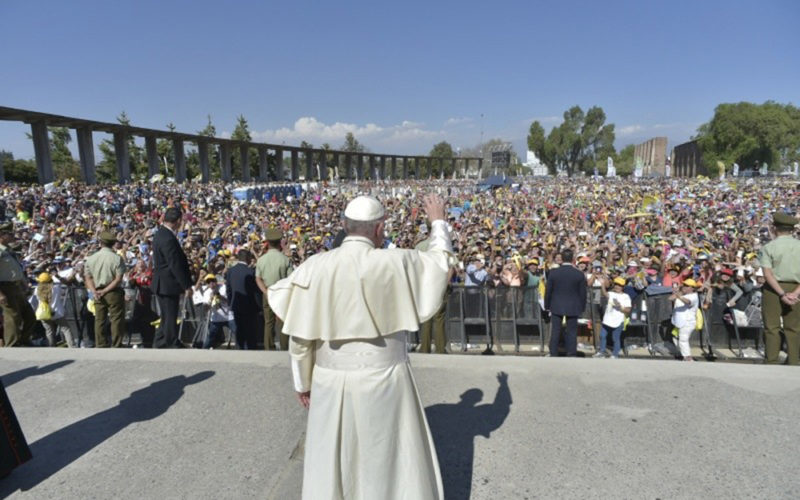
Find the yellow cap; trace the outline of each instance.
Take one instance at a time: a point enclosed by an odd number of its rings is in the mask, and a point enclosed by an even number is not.
[[[50,274],[46,272],[42,272],[37,278],[37,282],[40,283],[49,283],[53,280]]]
[[[613,281],[615,285],[616,284],[621,286],[625,286],[627,282],[626,281],[624,278],[620,277],[616,277]]]
[[[204,279],[207,281],[214,280],[216,280],[216,275],[210,273],[206,275]]]
[[[688,286],[694,288],[696,288],[700,285],[693,279],[690,278],[685,280],[684,279],[683,284],[684,286]]]

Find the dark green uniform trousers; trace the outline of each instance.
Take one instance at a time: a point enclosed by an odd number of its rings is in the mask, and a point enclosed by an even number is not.
[[[280,349],[286,351],[288,348],[289,336],[285,334],[281,333],[283,325],[269,306],[266,294],[263,297],[264,333],[264,346],[265,350],[275,350],[274,336],[277,328],[279,336]]]
[[[28,302],[22,288],[19,283],[1,283],[0,290],[7,298],[6,304],[2,306],[4,321],[4,346],[9,347],[24,345],[30,343],[36,321],[35,314],[31,306]]]
[[[433,337],[435,353],[441,354],[446,352],[445,349],[446,342],[445,333],[445,320],[447,299],[445,300],[440,308],[431,319],[422,324],[420,328],[420,345],[419,352],[426,353],[431,353],[431,335],[433,332]]]
[[[781,317],[783,320],[783,331],[786,339],[788,359],[787,363],[791,365],[800,365],[800,304],[790,306],[783,303],[778,295],[766,284],[763,288],[762,309],[762,316],[764,328],[766,363],[771,364],[778,364],[781,345],[780,331],[781,327]],[[797,287],[796,283],[779,282],[785,292],[791,292]]]
[[[95,298],[95,347],[101,348],[109,346],[103,332],[106,319],[110,319],[112,341],[111,347],[120,347],[126,332],[125,319],[125,314],[124,293],[122,289],[117,289],[109,292],[99,299]]]

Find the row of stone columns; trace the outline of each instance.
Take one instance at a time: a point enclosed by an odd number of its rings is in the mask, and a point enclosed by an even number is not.
[[[291,164],[287,179],[284,172],[284,148],[253,144],[235,144],[227,141],[219,142],[212,138],[196,140],[202,182],[210,181],[209,145],[218,142],[221,174],[223,182],[232,182],[232,147],[238,146],[243,182],[251,182],[250,159],[249,152],[252,147],[258,151],[258,181],[267,181],[269,150],[273,149],[275,156],[275,174],[271,180],[280,181],[288,180],[297,181],[301,178],[299,156],[302,151],[305,163],[304,174],[306,180],[316,179],[323,180],[331,179],[328,155],[332,155],[333,165],[338,168],[340,177],[363,180],[365,176],[365,155],[370,160],[367,166],[371,179],[387,179],[387,157],[391,158],[389,175],[393,178],[409,178],[409,157],[402,157],[401,172],[398,176],[397,156],[360,153],[327,152],[320,150],[301,150],[290,148]],[[48,131],[46,122],[33,122],[31,128],[39,182],[45,184],[55,180],[50,151]],[[77,127],[76,131],[82,181],[91,184],[96,183],[96,168],[92,132],[88,127]],[[132,180],[128,145],[129,133],[118,131],[113,134],[118,181],[124,185]],[[145,150],[149,177],[158,174],[161,170],[157,149],[157,135],[146,135],[145,140]],[[175,166],[174,178],[178,182],[185,182],[187,178],[184,139],[173,139]],[[425,157],[415,157],[414,173],[416,178],[420,178],[422,161],[427,159],[430,176],[432,161],[439,161],[440,171],[444,168],[444,160]],[[464,158],[465,164],[464,172],[468,170],[470,159]],[[456,169],[457,158],[452,158],[452,170]],[[316,166],[313,161],[315,152],[320,159]],[[479,170],[482,166],[482,160],[477,158]],[[357,160],[354,166],[353,155]],[[340,162],[342,154],[345,161]]]

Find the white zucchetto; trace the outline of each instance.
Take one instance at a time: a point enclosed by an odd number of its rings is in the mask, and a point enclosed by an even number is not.
[[[375,221],[383,218],[385,213],[384,208],[380,202],[376,198],[369,196],[358,196],[348,203],[344,213],[345,217],[354,221]]]

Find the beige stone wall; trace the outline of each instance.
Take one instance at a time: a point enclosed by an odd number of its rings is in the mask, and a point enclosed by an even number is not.
[[[661,176],[665,175],[665,167],[667,156],[667,137],[656,137],[635,146],[634,155],[635,164],[639,158],[644,168],[643,172],[645,176],[650,175],[657,175]]]

